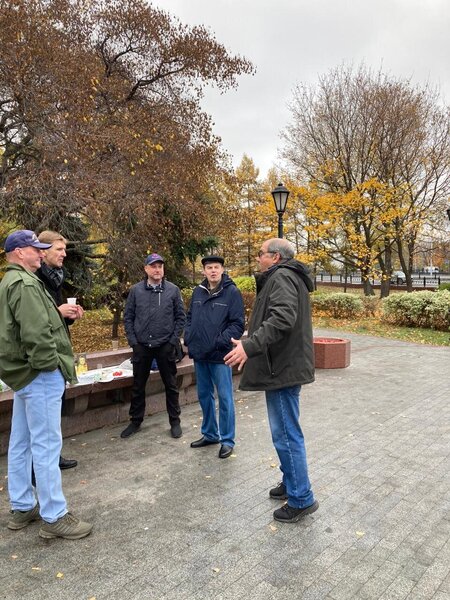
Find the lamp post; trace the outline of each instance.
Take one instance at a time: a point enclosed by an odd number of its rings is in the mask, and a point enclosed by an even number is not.
[[[278,185],[271,193],[273,197],[277,214],[278,214],[278,237],[283,239],[283,215],[286,209],[288,198],[290,192],[284,187],[282,183],[279,183]]]
[[[446,212],[449,220],[450,222],[450,208],[446,209]]]

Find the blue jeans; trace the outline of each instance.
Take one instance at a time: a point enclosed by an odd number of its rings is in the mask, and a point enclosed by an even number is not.
[[[203,419],[201,431],[204,437],[213,441],[218,441],[231,447],[234,447],[235,430],[235,412],[232,382],[232,369],[223,363],[215,363],[204,361],[194,361],[199,402],[201,406],[203,414]],[[219,401],[219,425],[217,424],[214,391],[214,386],[216,387]]]
[[[42,372],[29,384],[14,394],[12,422],[8,453],[8,488],[12,510],[26,511],[32,509],[36,504],[36,500],[31,482],[31,465],[33,464],[36,480],[36,491],[40,506],[40,515],[46,522],[54,522],[68,512],[66,502],[62,491],[61,472],[59,468],[59,459],[62,445],[61,422],[61,398],[65,388],[64,379],[59,369],[51,372]]]
[[[265,392],[269,421],[273,442],[279,458],[283,475],[283,482],[286,487],[289,507],[302,508],[312,505],[314,501],[314,497],[308,476],[308,471],[304,438],[299,421],[299,400],[301,385],[284,388]]]

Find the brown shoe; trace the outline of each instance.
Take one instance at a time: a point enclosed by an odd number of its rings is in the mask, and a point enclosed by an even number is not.
[[[37,503],[33,508],[27,511],[20,511],[16,510],[11,512],[11,516],[10,520],[7,524],[7,527],[12,530],[19,530],[27,526],[32,522],[38,520],[40,517],[39,510],[39,506]]]
[[[90,534],[93,527],[91,523],[84,522],[68,512],[54,523],[49,523],[44,520],[38,535],[43,538],[50,539],[59,537],[65,539],[69,539],[73,540],[83,538]]]

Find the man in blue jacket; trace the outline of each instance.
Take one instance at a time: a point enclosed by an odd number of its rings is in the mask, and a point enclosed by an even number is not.
[[[166,404],[172,437],[179,438],[182,434],[180,419],[179,392],[177,386],[176,347],[185,324],[185,312],[179,288],[164,278],[164,260],[160,255],[153,253],[146,258],[145,269],[146,276],[144,280],[131,287],[124,313],[124,322],[127,339],[133,350],[132,362],[134,380],[130,408],[130,423],[121,433],[121,438],[126,438],[138,431],[144,418],[145,410],[145,388],[150,373],[152,361],[156,359],[166,393]]]
[[[193,449],[220,443],[219,458],[228,458],[233,452],[235,433],[235,413],[232,382],[232,369],[224,364],[224,357],[232,348],[231,338],[239,339],[244,331],[244,308],[241,294],[234,283],[224,271],[224,259],[219,256],[207,256],[202,259],[205,280],[194,290],[188,314],[184,337],[184,342],[188,346],[189,356],[194,359],[198,398],[203,412],[202,437],[190,444]],[[219,401],[219,426],[216,417],[214,387],[216,387]]]

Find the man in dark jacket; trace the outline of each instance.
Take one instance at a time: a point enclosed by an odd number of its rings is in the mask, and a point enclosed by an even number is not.
[[[224,364],[224,357],[232,347],[231,338],[239,339],[244,331],[244,310],[242,296],[234,283],[224,272],[224,259],[219,256],[207,256],[202,259],[205,279],[194,291],[187,317],[184,341],[188,348],[189,356],[194,359],[198,398],[203,412],[202,437],[191,443],[191,448],[198,448],[213,444],[221,443],[219,458],[227,458],[232,454],[235,441],[235,413],[232,382],[232,369]],[[214,385],[217,390],[219,402],[219,427],[217,423],[214,394]]]
[[[130,423],[121,433],[121,438],[126,438],[138,431],[144,418],[145,410],[145,388],[150,373],[152,361],[156,359],[160,375],[165,387],[166,395],[166,404],[172,437],[177,438],[181,437],[179,394],[177,386],[176,348],[185,323],[185,313],[180,291],[178,287],[164,278],[164,259],[159,255],[154,253],[146,257],[145,268],[146,278],[132,287],[128,296],[124,313],[124,322],[127,339],[133,350],[132,362],[134,378],[130,408]]]
[[[304,439],[299,420],[299,397],[301,386],[314,381],[314,362],[312,328],[309,293],[314,288],[307,269],[302,263],[293,259],[294,253],[292,245],[284,239],[275,238],[264,242],[258,254],[258,260],[261,272],[257,280],[257,297],[249,325],[248,338],[242,342],[233,339],[235,347],[225,358],[225,363],[231,366],[238,365],[240,370],[245,363],[240,385],[242,390],[264,390],[273,442],[278,454],[283,474],[283,481],[269,492],[271,498],[289,500],[286,504],[274,512],[274,520],[291,523],[297,521],[303,516],[317,510],[318,504],[314,497],[309,480]]]
[[[35,273],[44,284],[47,291],[53,298],[67,326],[72,325],[75,320],[83,317],[83,308],[79,305],[71,305],[63,302],[62,289],[64,280],[63,263],[66,256],[66,251],[67,241],[62,235],[54,231],[46,230],[39,234],[38,238],[41,243],[47,244],[51,244],[51,247],[43,251],[43,259],[40,267]],[[77,466],[77,461],[73,459],[67,459],[60,455],[59,465],[60,469],[69,469]],[[62,397],[62,411],[64,414],[64,409],[65,391]]]

